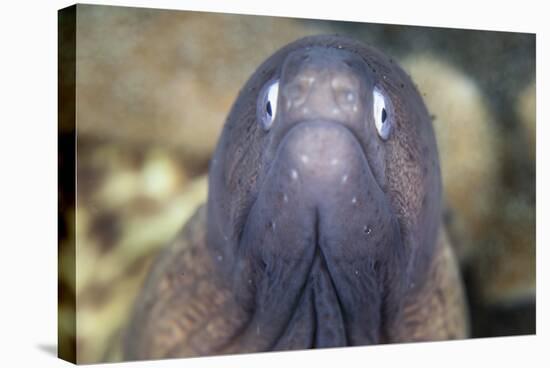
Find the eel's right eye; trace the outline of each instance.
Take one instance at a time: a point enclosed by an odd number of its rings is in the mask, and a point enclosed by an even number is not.
[[[269,130],[276,116],[279,84],[279,80],[274,80],[269,83],[261,90],[258,101],[257,106],[257,117],[260,124],[265,131]]]

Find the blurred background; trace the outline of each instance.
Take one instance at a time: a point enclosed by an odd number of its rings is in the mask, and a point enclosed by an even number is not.
[[[119,336],[151,261],[206,199],[208,164],[226,116],[241,86],[263,60],[282,46],[302,36],[325,33],[336,33],[351,36],[374,46],[395,59],[412,76],[432,115],[440,152],[445,195],[445,220],[461,265],[467,290],[473,337],[535,334],[535,35],[527,34],[297,19],[86,5],[77,5],[76,60],[77,179],[76,208],[62,214],[60,229],[60,351],[76,344],[79,364],[120,360]],[[76,330],[73,324],[76,297]],[[72,216],[76,215],[76,226],[72,226]],[[76,250],[70,244],[76,236]],[[60,49],[61,56],[71,50]]]

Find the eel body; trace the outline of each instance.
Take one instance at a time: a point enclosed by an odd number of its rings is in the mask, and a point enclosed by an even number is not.
[[[182,230],[172,245],[159,255],[139,295],[124,338],[125,359],[143,359],[436,340],[463,338],[468,336],[468,320],[460,274],[441,220],[441,182],[438,155],[431,119],[412,81],[391,58],[353,39],[337,36],[316,36],[300,39],[280,49],[260,65],[240,92],[227,119],[210,166],[208,200]]]

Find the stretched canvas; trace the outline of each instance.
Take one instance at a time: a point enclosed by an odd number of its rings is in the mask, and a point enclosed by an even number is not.
[[[340,347],[535,334],[535,34],[246,15],[77,4],[58,11],[59,258],[58,351],[61,358],[78,364]]]

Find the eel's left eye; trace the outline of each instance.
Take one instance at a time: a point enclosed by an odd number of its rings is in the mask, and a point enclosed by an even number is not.
[[[379,87],[375,87],[373,91],[373,116],[376,128],[379,136],[382,140],[387,140],[391,132],[392,125],[392,121],[391,110],[390,102],[383,91]]]
[[[278,93],[279,81],[275,80],[269,83],[261,90],[258,101],[257,106],[257,112],[258,120],[260,124],[265,131],[269,130],[276,116],[277,108]]]

